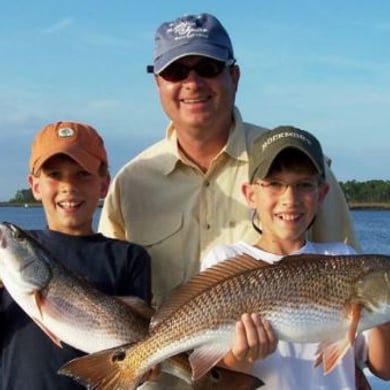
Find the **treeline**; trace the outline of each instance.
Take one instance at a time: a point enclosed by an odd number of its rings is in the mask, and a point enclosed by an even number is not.
[[[353,203],[390,203],[390,180],[372,180],[361,182],[354,180],[350,181],[340,182],[340,185],[348,202]],[[31,189],[22,189],[17,191],[14,197],[9,200],[9,203],[23,204],[26,203],[38,203],[33,197]]]
[[[353,203],[390,203],[390,180],[371,180],[363,182],[353,181],[340,182],[341,187],[343,191],[348,202]]]
[[[13,198],[12,198],[7,202],[14,204],[24,204],[39,203],[41,202],[37,202],[33,196],[32,191],[31,189],[22,189],[17,191]]]

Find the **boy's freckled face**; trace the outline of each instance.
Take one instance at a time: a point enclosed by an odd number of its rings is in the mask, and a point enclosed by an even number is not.
[[[66,155],[56,155],[45,162],[45,163],[38,177],[30,175],[29,180],[35,198],[42,201],[48,225],[50,229],[73,235],[83,235],[92,233],[92,219],[98,203],[99,199],[106,195],[109,180],[107,176],[100,176],[98,172],[94,173],[89,173],[75,161]]]

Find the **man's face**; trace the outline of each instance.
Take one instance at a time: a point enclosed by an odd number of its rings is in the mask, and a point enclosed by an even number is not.
[[[206,128],[210,131],[221,126],[225,126],[231,123],[232,110],[239,79],[239,69],[237,66],[227,67],[221,67],[221,72],[213,77],[205,77],[199,74],[202,70],[198,72],[196,67],[206,68],[207,74],[207,67],[215,66],[215,60],[200,56],[187,56],[176,61],[169,66],[175,66],[183,79],[177,81],[163,78],[164,72],[160,75],[156,75],[156,81],[158,88],[161,102],[164,110],[168,116],[174,123],[177,130],[184,130],[192,128],[202,129]],[[186,70],[185,67],[195,67],[195,69]],[[180,65],[184,65],[184,69],[182,68],[180,73]]]

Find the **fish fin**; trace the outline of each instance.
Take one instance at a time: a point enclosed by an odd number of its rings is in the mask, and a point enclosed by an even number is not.
[[[168,374],[176,377],[184,381],[189,384],[193,383],[192,382],[192,370],[188,360],[188,353],[183,353],[173,356],[166,360],[160,363],[160,370]]]
[[[322,361],[324,373],[326,375],[330,373],[344,356],[347,352],[351,345],[350,341],[347,337],[332,343],[326,341],[319,344],[318,350],[316,356],[314,363],[314,367],[317,367]]]
[[[358,325],[360,320],[362,307],[359,303],[355,303],[351,305],[350,314],[351,320],[350,327],[348,333],[348,338],[351,346],[354,342],[356,337]]]
[[[31,316],[32,319],[41,329],[53,342],[55,344],[59,347],[62,348],[61,340],[44,325],[43,320],[42,304],[43,304],[41,296],[38,290],[33,293],[33,298],[40,315],[39,319],[32,317]]]
[[[58,347],[63,348],[63,346],[60,339],[53,333],[39,320],[33,317],[31,317],[32,319],[40,328],[53,342],[53,343],[57,345]]]
[[[193,382],[193,390],[220,389],[226,389],[251,390],[256,390],[266,384],[263,381],[255,376],[250,375],[245,373],[224,368],[217,366],[215,366],[203,377],[200,380]]]
[[[193,381],[199,380],[202,377],[213,367],[227,354],[230,349],[228,342],[224,344],[208,344],[196,349],[190,354],[189,359],[190,364],[192,368],[192,377]]]
[[[356,337],[358,326],[360,319],[362,306],[358,303],[352,303],[349,310],[350,324],[346,337],[342,339],[335,342],[329,342],[325,341],[320,343],[316,357],[314,363],[315,368],[322,362],[324,367],[324,374],[329,374],[343,357],[347,352],[350,347],[353,346]]]
[[[236,275],[254,270],[264,266],[264,263],[255,259],[247,254],[243,254],[225,260],[201,272],[195,276],[189,281],[175,289],[172,292],[162,305],[158,309],[155,316],[152,319],[150,329],[152,329],[159,323],[163,321],[171,315],[171,313],[181,307],[196,296],[205,291],[206,291],[216,284],[230,276]]]
[[[179,378],[191,385],[194,390],[202,390],[214,388],[222,389],[227,387],[236,389],[249,390],[255,390],[264,385],[263,381],[255,376],[216,366],[212,368],[202,377],[198,380],[192,381],[191,372],[191,367],[189,361],[189,353],[185,352],[174,356],[160,363],[161,372],[162,371]]]
[[[39,290],[35,290],[32,294],[33,294],[33,300],[39,312],[41,320],[43,320],[43,316],[42,309],[41,307],[43,303],[42,300]]]
[[[142,379],[131,374],[133,373],[126,367],[126,359],[127,355],[126,348],[129,346],[124,346],[119,348],[117,347],[73,359],[60,368],[57,373],[63,375],[70,377],[89,389],[100,390],[125,389],[132,390],[136,389]]]
[[[156,311],[151,307],[142,299],[136,296],[115,296],[115,298],[126,304],[128,306],[136,313],[142,318],[147,319],[145,320],[150,320],[153,315]]]

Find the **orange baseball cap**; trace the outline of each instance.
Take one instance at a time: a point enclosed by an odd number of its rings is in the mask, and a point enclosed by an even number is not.
[[[36,174],[48,159],[57,154],[65,154],[73,159],[87,171],[91,173],[97,173],[102,162],[108,165],[107,153],[102,139],[94,128],[86,124],[74,122],[60,122],[48,124],[38,132],[33,142],[31,149],[31,155],[29,165],[31,174]]]

